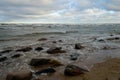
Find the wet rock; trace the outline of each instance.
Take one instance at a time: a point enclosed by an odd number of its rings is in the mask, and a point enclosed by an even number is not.
[[[1,57],[0,58],[0,62],[2,62],[8,59],[6,58],[8,57],[3,56]]]
[[[31,71],[24,70],[16,72],[8,73],[6,80],[31,80],[32,76],[32,72]]]
[[[16,54],[11,57],[12,58],[18,58],[22,56],[22,54]]]
[[[30,63],[31,66],[36,66],[45,65],[49,63],[50,59],[46,59],[42,58],[40,59],[32,59]]]
[[[62,53],[66,53],[66,51],[64,49],[63,51],[61,47],[53,47],[55,48],[51,48],[47,50],[47,53],[51,54]]]
[[[8,53],[14,50],[3,50],[5,51],[1,51],[0,53]]]
[[[105,42],[105,40],[104,39],[100,39],[97,41],[101,42]]]
[[[47,73],[45,74],[51,73],[55,73],[57,71],[55,69],[50,67],[51,68],[48,68],[35,72],[36,75],[41,75],[43,73]]]
[[[16,50],[16,52],[27,52],[32,50],[32,48],[31,47],[28,47],[24,48]]]
[[[40,58],[42,59],[33,59],[30,61],[30,65],[35,67],[45,65],[55,66],[59,66],[62,65],[61,62],[60,62],[56,60],[52,59]]]
[[[58,43],[55,41],[51,42],[54,43]]]
[[[107,40],[120,40],[120,37],[110,37],[112,38],[107,38]]]
[[[117,79],[120,80],[120,78]]]
[[[58,42],[64,42],[62,40],[58,40]]]
[[[70,60],[77,60],[79,56],[79,54],[75,53],[70,55]]]
[[[40,51],[44,49],[42,47],[38,47],[34,49],[37,51]]]
[[[64,75],[69,76],[76,76],[81,74],[85,74],[83,73],[88,72],[88,70],[86,70],[74,65],[67,65],[64,71]]]
[[[115,36],[112,34],[110,34],[110,36]]]
[[[48,39],[46,38],[40,38],[42,39],[38,39],[38,41],[46,41]]]
[[[86,48],[79,43],[76,43],[75,45],[75,49],[81,49]]]

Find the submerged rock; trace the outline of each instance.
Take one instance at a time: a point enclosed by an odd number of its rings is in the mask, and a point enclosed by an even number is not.
[[[8,59],[6,58],[8,57],[3,56],[1,57],[0,58],[0,62],[2,62]]]
[[[104,39],[100,39],[97,41],[101,42],[105,42],[105,40]]]
[[[46,38],[40,38],[42,39],[38,39],[38,41],[46,41],[48,39]]]
[[[86,48],[80,44],[82,43],[76,43],[75,45],[75,49],[81,49]]]
[[[53,41],[52,43],[57,43],[57,41]]]
[[[37,51],[40,51],[44,49],[42,47],[38,47],[34,49]]]
[[[48,68],[35,72],[36,75],[41,75],[43,73],[48,73],[46,74],[51,73],[55,73],[57,71],[55,69],[50,67],[51,68]]]
[[[32,48],[31,47],[28,47],[24,48],[16,50],[16,52],[27,52],[32,50]]]
[[[8,53],[14,50],[3,50],[5,51],[1,51],[0,53]]]
[[[120,37],[110,37],[112,38],[107,38],[107,40],[120,40]]]
[[[62,65],[61,62],[60,62],[56,60],[52,59],[40,58],[42,59],[33,59],[30,61],[30,65],[35,67],[45,65],[55,66],[59,66]]]
[[[30,62],[31,67],[32,66],[36,66],[45,65],[49,63],[50,59],[46,59],[43,58],[39,59],[32,59]]]
[[[63,51],[61,47],[53,47],[55,48],[51,48],[47,50],[47,53],[51,54],[62,53],[66,53],[66,51],[64,49]]]
[[[8,73],[6,80],[31,80],[32,76],[32,72],[31,71],[24,70],[16,72]]]
[[[76,76],[81,74],[85,74],[83,73],[88,72],[88,70],[86,70],[74,65],[67,65],[64,71],[64,74],[67,76]]]
[[[75,53],[70,55],[70,60],[77,60],[79,56],[79,54]]]
[[[63,40],[58,40],[58,42],[63,42]]]
[[[16,54],[11,57],[12,58],[17,58],[22,56],[22,54]]]

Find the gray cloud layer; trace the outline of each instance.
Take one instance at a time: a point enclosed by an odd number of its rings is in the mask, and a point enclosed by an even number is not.
[[[3,22],[22,22],[24,19],[24,22],[72,22],[91,22],[89,21],[93,22],[97,20],[99,22],[105,21],[108,22],[116,22],[120,21],[120,4],[119,6],[120,0],[71,0],[73,1],[69,0],[0,0],[0,21]]]

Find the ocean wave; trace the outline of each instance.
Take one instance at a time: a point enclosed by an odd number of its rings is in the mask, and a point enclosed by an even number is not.
[[[21,40],[18,38],[7,38],[5,39],[0,39],[1,42],[6,41],[18,40]]]
[[[79,31],[74,30],[70,30],[66,31],[62,30],[56,30],[54,31],[43,31],[30,33],[25,34],[21,35],[17,35],[20,36],[30,36],[43,34],[62,34],[71,33],[75,33]]]

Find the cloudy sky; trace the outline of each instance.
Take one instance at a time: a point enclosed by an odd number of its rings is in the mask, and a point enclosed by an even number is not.
[[[86,23],[90,22],[91,23],[102,22],[106,22],[113,23],[111,22],[120,23],[120,0],[0,0],[0,22],[43,22],[47,23],[51,22],[64,23],[82,23],[86,22]]]

